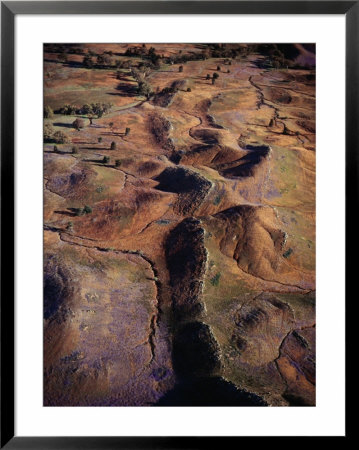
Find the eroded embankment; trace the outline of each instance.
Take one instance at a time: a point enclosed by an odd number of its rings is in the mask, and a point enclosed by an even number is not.
[[[203,406],[207,405],[265,406],[266,402],[256,395],[239,389],[221,376],[222,368],[222,356],[220,346],[211,328],[205,321],[205,306],[202,296],[203,282],[207,264],[207,253],[204,242],[205,231],[198,219],[190,218],[181,222],[170,234],[166,243],[166,257],[170,275],[170,282],[172,290],[173,312],[173,340],[172,359],[178,382],[174,389],[168,393],[160,400],[159,405]]]
[[[184,167],[170,167],[166,169],[154,179],[160,183],[155,187],[159,190],[167,192],[172,192],[178,194],[178,199],[174,207],[174,211],[178,214],[184,216],[194,214],[196,210],[200,206],[212,187],[212,183],[207,179],[196,172]]]

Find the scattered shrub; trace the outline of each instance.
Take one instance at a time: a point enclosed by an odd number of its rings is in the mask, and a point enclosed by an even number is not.
[[[60,144],[64,144],[69,142],[68,136],[64,133],[61,131],[57,131],[53,134],[52,139],[53,141]]]
[[[144,95],[148,100],[153,93],[151,87],[148,83],[144,81],[140,81],[138,84],[138,86],[137,91],[139,95]]]
[[[183,65],[179,66],[179,72],[183,72],[183,66],[181,66]]]
[[[103,164],[108,164],[110,161],[110,157],[106,156],[105,155],[102,161]]]
[[[83,66],[87,68],[92,68],[93,66],[93,62],[92,57],[88,54],[89,55],[85,55],[83,59]]]
[[[187,92],[191,92],[191,88],[189,86],[187,89]]]
[[[102,67],[112,66],[113,62],[112,63],[112,58],[107,54],[97,55],[97,61],[96,59],[97,66]]]
[[[221,70],[220,66],[217,66],[216,70],[218,71],[222,71]]]
[[[47,106],[46,107],[45,105],[43,114],[44,118],[52,118],[53,116],[53,111],[51,107]]]
[[[101,138],[103,137],[98,137],[98,143],[101,143],[103,139]]]
[[[75,215],[78,216],[82,216],[84,213],[82,208],[76,208],[75,210],[74,208]]]
[[[212,80],[212,84],[214,85],[216,80],[219,78],[219,74],[215,72],[214,74],[213,72]]]
[[[211,78],[210,74],[207,74],[206,76],[206,80],[210,80]]]
[[[290,248],[285,252],[283,253],[283,257],[285,258],[289,258],[292,253],[293,253],[293,249],[291,248]]]
[[[52,142],[52,139],[55,132],[55,130],[52,124],[45,124],[44,127],[43,132],[44,142]]]
[[[94,103],[90,104],[86,104],[79,108],[75,106],[71,105],[65,105],[54,112],[58,114],[69,115],[79,114],[84,115],[96,115],[99,117],[109,112],[113,105],[114,104],[108,103]],[[91,118],[91,124],[92,122],[92,116]]]
[[[218,286],[219,284],[220,279],[221,275],[221,273],[217,273],[215,276],[210,279],[211,284],[214,286]]]
[[[72,115],[76,114],[77,110],[78,109],[74,106],[68,104],[56,111],[56,113],[58,113],[66,115]]]
[[[127,126],[125,130],[125,134],[127,137],[130,133],[130,128],[128,127]]]
[[[55,144],[53,150],[54,152],[58,152],[58,148]]]
[[[72,125],[77,131],[81,131],[79,130],[85,127],[85,125],[84,120],[79,118],[77,118],[72,124]]]
[[[116,148],[116,144],[113,140],[111,143],[110,149],[113,150],[117,149]]]
[[[222,199],[221,195],[218,195],[214,198],[213,203],[216,207],[217,206],[219,205]]]
[[[85,205],[83,209],[83,213],[85,214],[89,214],[92,213],[92,208],[90,206],[86,205]]]
[[[78,147],[77,146],[73,146],[72,149],[72,154],[78,154]]]
[[[115,161],[115,167],[120,167],[121,165],[121,160],[117,159]]]
[[[62,62],[67,62],[68,60],[68,58],[66,54],[65,53],[61,53],[60,55],[59,53],[58,60]]]

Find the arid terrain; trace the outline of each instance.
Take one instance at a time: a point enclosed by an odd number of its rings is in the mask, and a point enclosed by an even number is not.
[[[176,44],[49,44],[44,46],[44,404],[48,406],[168,406],[187,405],[228,406],[315,406],[315,49],[314,45]]]

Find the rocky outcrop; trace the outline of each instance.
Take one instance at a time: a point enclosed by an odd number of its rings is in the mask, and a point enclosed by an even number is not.
[[[202,297],[203,277],[206,269],[207,253],[204,243],[204,231],[199,220],[193,219],[186,219],[171,232],[166,244],[166,257],[169,270],[172,289],[173,312],[174,318],[172,360],[177,379],[177,385],[159,401],[157,405],[188,406],[204,406],[208,405],[235,406],[266,406],[267,404],[261,397],[240,389],[221,377],[222,368],[222,356],[220,346],[214,335],[210,326],[205,323],[205,305]]]
[[[156,189],[163,191],[177,193],[178,195],[178,199],[173,209],[179,214],[183,216],[194,214],[196,210],[201,204],[212,187],[212,183],[200,174],[184,167],[169,167],[154,179],[159,182]]]
[[[179,224],[171,233],[168,238],[166,244],[166,258],[170,276],[170,280],[172,291],[172,299],[173,309],[176,320],[187,317],[193,319],[200,316],[204,308],[201,298],[201,294],[203,285],[203,278],[205,271],[207,259],[207,253],[204,244],[204,231],[198,219],[186,219]]]

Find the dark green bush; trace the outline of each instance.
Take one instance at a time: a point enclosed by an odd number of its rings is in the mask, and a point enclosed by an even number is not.
[[[210,279],[211,284],[214,286],[218,286],[219,284],[220,279],[221,275],[221,273],[217,273],[215,276]]]

